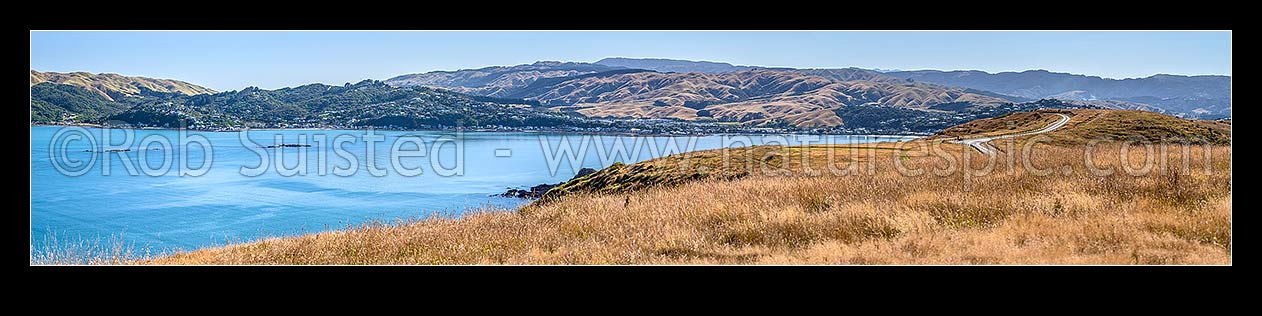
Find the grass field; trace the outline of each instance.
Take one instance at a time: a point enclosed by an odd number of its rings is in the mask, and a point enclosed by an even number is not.
[[[670,156],[630,165],[618,165],[575,180],[520,210],[485,209],[468,216],[370,224],[345,230],[199,250],[141,262],[149,264],[1231,264],[1231,154],[1229,129],[1216,129],[1213,123],[1161,118],[1156,121],[1124,111],[1076,111],[1068,127],[1046,135],[1057,142],[1036,145],[1025,153],[988,158],[967,147],[934,141],[835,146],[765,147],[707,151]],[[1168,145],[1161,159],[1120,142],[1101,143],[1087,151],[1072,138],[1103,135],[1124,138],[1203,137],[1209,145]],[[1103,128],[1109,124],[1148,124],[1159,121],[1171,126],[1117,130]]]

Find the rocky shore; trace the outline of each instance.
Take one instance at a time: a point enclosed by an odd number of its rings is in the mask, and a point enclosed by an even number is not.
[[[510,188],[504,193],[493,195],[495,196],[530,199],[536,199],[541,197],[549,190],[566,182],[560,182],[553,184],[539,184],[526,189]],[[591,168],[581,168],[571,180],[576,179],[596,172],[598,170]]]

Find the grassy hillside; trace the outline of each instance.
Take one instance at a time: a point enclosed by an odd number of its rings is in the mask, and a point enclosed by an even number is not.
[[[1106,110],[1076,109],[1074,110],[1057,110],[1013,113],[992,118],[977,120],[946,129],[933,138],[938,139],[953,139],[957,137],[969,137],[992,136],[1040,129],[1056,121],[1058,117],[1051,113],[1062,113],[1072,116],[1066,125],[1061,129],[1048,133],[1019,138],[1018,142],[1027,141],[1039,137],[1045,137],[1052,142],[1061,145],[1081,145],[1093,140],[1128,141],[1211,143],[1221,145],[1229,145],[1231,140],[1231,121],[1185,119],[1153,112],[1129,110]]]
[[[1229,146],[1193,146],[1188,152],[1170,151],[1171,162],[1186,158],[1189,165],[1163,164],[1144,173],[1119,172],[1144,162],[1143,151],[1121,152],[1119,144],[1103,144],[1087,166],[1079,146],[1039,145],[1029,158],[998,156],[989,172],[982,172],[989,161],[968,147],[924,139],[915,142],[841,146],[769,147],[703,151],[613,167],[567,183],[545,198],[518,211],[489,209],[465,217],[369,224],[340,231],[199,250],[147,262],[159,264],[831,264],[1231,264],[1231,155]],[[1075,112],[1074,123],[1056,137],[1097,134],[1099,120],[1130,113]],[[1105,175],[1091,171],[1100,168],[1120,171]],[[1176,131],[1197,132],[1183,127],[1170,127]],[[1038,170],[1053,170],[1051,175],[1039,175]]]
[[[90,90],[113,102],[120,95],[136,95],[141,94],[143,88],[157,92],[178,93],[191,96],[200,94],[215,93],[214,90],[179,80],[124,76],[110,73],[95,74],[84,72],[63,73],[51,72],[42,72],[30,70],[30,85],[34,86],[40,83],[47,82],[77,86]]]
[[[91,121],[98,121],[110,115],[125,110],[128,105],[110,100],[96,92],[83,87],[73,85],[46,83],[40,83],[31,87],[31,120],[35,122]]]
[[[699,151],[662,157],[630,165],[616,163],[595,173],[569,181],[547,192],[535,205],[547,204],[569,195],[594,193],[599,194],[627,193],[649,188],[678,186],[689,182],[737,179],[755,175],[806,176],[828,170],[827,161],[841,163],[861,163],[870,162],[879,156],[895,156],[901,159],[928,156],[927,146],[920,142],[841,145],[820,145],[785,147],[775,146],[760,146]]]
[[[1231,138],[1230,123],[1216,121],[1184,119],[1152,112],[1128,110],[1073,110],[1073,116],[1063,129],[1046,134],[1059,144],[1081,144],[1094,139],[1105,139],[1118,141],[1131,140],[1140,140],[1153,142],[1176,141],[1206,142],[1225,145],[1230,143]]]
[[[991,118],[977,120],[945,129],[939,135],[947,138],[964,137],[974,137],[993,136],[1038,130],[1056,121],[1060,117],[1049,113],[1037,112],[1018,112]]]

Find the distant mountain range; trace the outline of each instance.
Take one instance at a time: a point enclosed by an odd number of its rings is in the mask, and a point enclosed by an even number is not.
[[[594,63],[545,61],[521,65],[407,74],[380,81],[368,81],[346,86],[311,85],[273,90],[252,88],[221,93],[183,81],[104,74],[31,72],[32,117],[35,122],[95,122],[111,119],[126,119],[146,124],[199,123],[212,128],[251,126],[363,126],[432,127],[457,118],[465,124],[517,126],[605,126],[590,119],[662,119],[747,128],[810,129],[862,129],[889,132],[927,132],[960,121],[1032,107],[1081,107],[1146,110],[1201,118],[1230,117],[1230,76],[1162,76],[1134,79],[1111,79],[1038,70],[992,74],[978,71],[879,71],[856,68],[811,69],[765,68],[722,63],[656,59],[607,58]],[[514,119],[497,119],[497,115],[508,115]]]
[[[51,72],[42,72],[31,70],[30,85],[34,86],[40,83],[48,82],[78,86],[92,91],[111,101],[122,96],[139,95],[143,89],[160,92],[179,93],[187,95],[192,95],[215,92],[214,90],[179,80],[146,78],[142,77],[132,77],[109,73],[95,74],[84,72],[63,73]]]
[[[740,66],[736,66],[728,63],[704,61],[695,61],[668,59],[652,58],[629,58],[613,57],[599,60],[594,64],[613,67],[642,69],[651,70],[659,72],[680,72],[719,73],[741,71],[755,69],[760,67]]]
[[[724,94],[711,88],[731,92],[733,87],[697,81],[697,75],[749,76],[758,77],[758,86],[775,86],[774,78],[765,75],[769,71],[821,78],[831,81],[899,82],[914,86],[918,92],[912,96],[900,91],[900,85],[880,85],[881,95],[902,95],[899,102],[864,100],[862,104],[896,106],[932,104],[936,102],[977,101],[977,105],[986,105],[1000,99],[1010,102],[1023,102],[1041,99],[1072,100],[1107,108],[1156,111],[1193,118],[1230,118],[1230,76],[1181,76],[1163,75],[1125,80],[1042,71],[988,73],[979,71],[878,71],[859,68],[774,68],[735,66],[731,63],[683,61],[678,59],[617,57],[601,59],[595,63],[559,62],[541,62],[508,67],[490,67],[464,71],[418,73],[396,77],[386,81],[389,85],[408,86],[416,85],[441,87],[477,95],[523,97],[555,105],[561,104],[577,106],[583,114],[609,116],[616,118],[666,118],[693,119],[693,115],[682,109],[655,109],[639,106],[649,99],[660,105],[675,105],[669,99],[693,102],[694,108],[698,101],[710,105],[746,100],[708,96]],[[717,108],[693,110],[717,110],[731,115],[718,118],[758,118],[766,114],[777,120],[783,115],[800,115],[808,109],[818,109],[820,102],[812,99],[789,100],[779,97],[777,104],[790,104],[795,109],[780,111],[766,111],[745,106],[751,111],[735,112]],[[694,79],[685,90],[659,90],[675,80],[648,80],[659,85],[641,85],[641,78],[671,76],[646,74],[618,76],[612,71],[631,72],[641,70],[687,76]],[[784,118],[792,124],[802,126],[844,124],[818,114],[819,119]],[[521,92],[540,78],[549,78],[548,84],[565,90],[552,92],[539,91],[540,85],[531,86],[531,92]],[[607,90],[619,80],[637,89],[619,91],[614,94]],[[765,97],[760,91],[745,91],[738,95]],[[558,85],[563,80],[582,80],[568,85]],[[858,101],[863,97],[841,97],[849,101]],[[987,97],[968,96],[959,101],[960,93]],[[857,105],[842,100],[841,105]],[[809,91],[794,91],[798,96]],[[932,87],[913,83],[931,83]],[[587,86],[598,81],[599,85]]]
[[[1160,74],[1144,78],[1122,79],[1113,79],[1082,75],[1035,70],[1016,72],[989,73],[980,71],[951,71],[921,70],[888,72],[885,75],[922,82],[984,90],[1009,95],[1035,99],[1048,98],[1076,100],[1113,100],[1150,105],[1152,109],[1172,114],[1195,117],[1230,117],[1231,76],[1188,76]]]

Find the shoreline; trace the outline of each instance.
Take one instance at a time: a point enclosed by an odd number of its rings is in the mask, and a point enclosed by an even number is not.
[[[737,133],[685,134],[636,133],[624,132],[598,132],[555,130],[484,129],[471,129],[467,130],[447,129],[383,129],[371,128],[376,131],[431,132],[483,132],[524,133],[560,133],[584,135],[615,136],[648,137],[733,136],[797,135],[816,136],[858,136],[880,138],[897,138],[918,139],[934,135],[932,134],[909,134],[905,135],[871,134],[823,133],[816,134],[800,132],[764,133],[755,132]],[[158,130],[212,132],[223,132],[230,133],[250,130],[257,131],[320,131],[337,130],[360,131],[369,129],[348,129],[321,127],[285,128],[256,128],[216,130],[208,129],[186,129],[162,127],[118,127],[118,129],[147,130]],[[31,127],[41,126],[50,127],[66,127],[70,126],[79,127],[108,128],[102,124],[90,123],[56,124],[42,123],[30,123]]]

